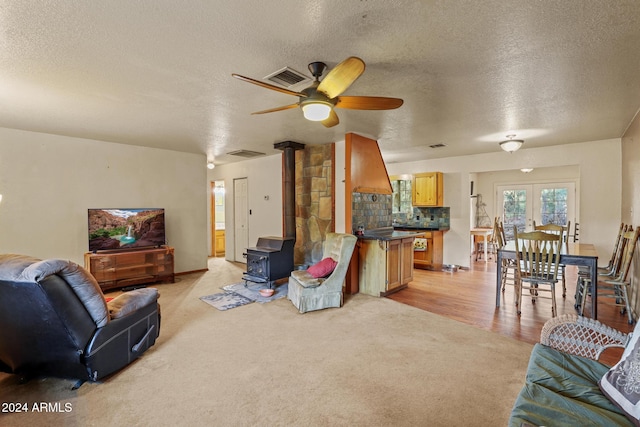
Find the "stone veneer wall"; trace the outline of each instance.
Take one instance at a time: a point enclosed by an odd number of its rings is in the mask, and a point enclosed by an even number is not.
[[[294,264],[308,266],[322,259],[322,246],[327,232],[335,231],[334,214],[334,143],[313,146],[306,146],[304,150],[297,150],[295,159],[296,217],[296,241],[294,249]]]

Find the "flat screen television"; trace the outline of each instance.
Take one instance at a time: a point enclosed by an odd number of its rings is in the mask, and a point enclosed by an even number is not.
[[[165,230],[165,220],[164,209],[160,208],[126,209],[97,209],[89,208],[88,213],[89,250],[93,252],[109,250],[130,250],[162,246],[166,243]]]

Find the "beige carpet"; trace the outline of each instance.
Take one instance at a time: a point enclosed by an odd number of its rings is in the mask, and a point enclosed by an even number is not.
[[[54,379],[33,380],[21,386],[13,375],[0,374],[0,402],[27,402],[29,413],[0,414],[0,426],[172,426],[181,425],[282,426],[355,425],[370,426],[408,425],[415,426],[498,426],[506,424],[511,407],[523,382],[531,346],[387,299],[360,295],[347,298],[343,308],[300,314],[286,298],[263,304],[253,303],[226,311],[220,311],[201,301],[198,297],[218,292],[221,286],[239,281],[244,266],[211,259],[209,272],[181,276],[176,284],[160,285],[162,312],[161,334],[155,345],[133,364],[100,383],[86,383],[77,391],[70,390],[73,381]],[[38,413],[30,411],[34,402],[59,404],[60,412]]]

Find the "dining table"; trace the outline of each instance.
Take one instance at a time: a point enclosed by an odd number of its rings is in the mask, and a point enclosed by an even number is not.
[[[559,264],[567,265],[584,266],[589,268],[591,279],[591,288],[590,290],[592,299],[591,310],[591,317],[597,320],[597,267],[598,257],[595,245],[587,243],[571,242],[563,242],[561,246],[560,253]],[[516,259],[515,240],[510,240],[504,246],[497,251],[496,286],[496,307],[500,307],[501,291],[502,260],[507,259]]]

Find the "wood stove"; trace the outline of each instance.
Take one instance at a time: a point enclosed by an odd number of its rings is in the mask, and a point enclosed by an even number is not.
[[[245,255],[247,262],[247,270],[243,277],[244,282],[264,283],[268,283],[270,288],[276,280],[288,277],[293,270],[294,260],[294,238],[288,237],[270,237],[260,237],[255,247],[247,248]]]

